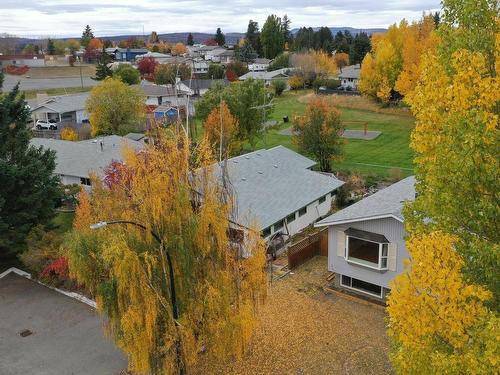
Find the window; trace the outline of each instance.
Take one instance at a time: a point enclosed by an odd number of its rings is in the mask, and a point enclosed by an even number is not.
[[[239,244],[243,243],[244,237],[244,232],[241,230],[233,228],[229,228],[228,233],[229,240],[234,243],[239,243]]]
[[[282,220],[278,221],[278,222],[274,224],[274,230],[275,232],[283,228],[284,224],[284,220]]]
[[[264,237],[264,238],[269,236],[271,233],[271,227],[268,227],[262,230],[262,237]]]
[[[342,274],[341,281],[341,286],[349,288],[360,292],[380,298],[382,297],[382,287],[377,285],[343,275]]]
[[[300,217],[306,214],[307,210],[307,207],[305,207],[301,208],[298,212],[299,216]]]
[[[320,198],[319,197],[318,203],[321,204],[325,202],[326,200],[326,195],[324,196]]]
[[[292,214],[288,215],[286,219],[287,223],[290,223],[294,221],[296,217],[296,213],[295,212]]]
[[[91,186],[91,182],[90,178],[86,178],[82,177],[80,179],[80,184],[88,186]]]
[[[384,236],[379,235],[353,229],[348,229],[346,232],[346,254],[345,259],[349,262],[360,265],[379,270],[386,270],[388,266],[388,244]],[[348,235],[351,233],[357,233],[359,236]]]

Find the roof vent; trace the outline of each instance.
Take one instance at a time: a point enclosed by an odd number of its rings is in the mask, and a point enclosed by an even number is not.
[[[246,181],[246,178],[244,177],[243,176],[241,180],[243,181]]]
[[[245,160],[246,158],[247,160],[251,158],[249,156],[245,156]]]
[[[22,337],[26,337],[32,335],[33,333],[32,331],[28,329],[25,329],[21,331],[20,330],[19,335]]]
[[[263,172],[262,171],[258,171],[259,174],[263,174]]]
[[[274,164],[274,168],[278,168],[278,165],[276,164]]]

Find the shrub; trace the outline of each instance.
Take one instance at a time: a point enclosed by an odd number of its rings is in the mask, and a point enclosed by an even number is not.
[[[315,91],[318,91],[320,87],[325,87],[330,90],[334,90],[340,88],[341,84],[340,80],[333,79],[317,78],[316,78],[313,83],[313,87]]]
[[[293,75],[288,81],[288,83],[291,89],[294,90],[303,89],[304,87],[304,79],[301,77],[297,75]]]
[[[286,88],[286,82],[282,80],[277,80],[272,82],[272,86],[274,90],[276,96],[281,96],[281,95]]]
[[[29,70],[30,68],[27,66],[26,65],[22,66],[8,65],[4,70],[5,73],[13,75],[22,75],[26,74]]]
[[[19,257],[23,264],[32,272],[38,274],[52,262],[60,256],[60,246],[62,242],[62,236],[57,234],[53,231],[46,232],[41,224],[31,230],[26,239],[27,246],[27,250],[20,254]]]
[[[140,83],[140,74],[138,70],[136,69],[131,65],[125,64],[121,64],[121,66],[120,64],[114,73],[113,72],[113,77],[118,78],[123,82],[129,85],[138,84]]]
[[[73,129],[69,127],[65,127],[67,128],[63,128],[60,134],[60,138],[63,140],[70,141],[78,141],[78,137],[79,139],[77,132]]]
[[[62,256],[49,263],[40,273],[40,277],[45,281],[52,283],[58,283],[66,281],[68,277],[68,261],[66,257]]]

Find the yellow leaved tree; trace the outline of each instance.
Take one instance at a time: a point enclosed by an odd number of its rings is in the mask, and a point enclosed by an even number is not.
[[[198,362],[241,357],[256,323],[256,309],[266,294],[265,261],[265,248],[259,233],[251,229],[245,230],[244,242],[246,258],[242,256],[241,248],[230,241],[228,233],[242,228],[232,222],[233,197],[211,169],[214,161],[208,142],[202,141],[194,150],[187,137],[163,129],[153,132],[150,143],[139,154],[125,148],[123,163],[114,162],[106,169],[104,179],[92,178],[93,191],[90,196],[82,193],[73,232],[66,246],[71,275],[97,300],[99,310],[107,315],[109,330],[118,346],[126,353],[129,359],[129,368],[132,372],[157,374],[194,373]],[[109,221],[98,230],[90,230],[90,224]],[[113,225],[110,220],[122,221]]]
[[[224,100],[221,104],[213,109],[208,116],[203,125],[204,129],[204,133],[211,145],[213,145],[214,150],[214,154],[219,156],[223,159],[233,156],[239,152],[241,148],[241,142],[238,138],[239,127],[238,126],[238,122],[231,113],[228,106]]]
[[[480,286],[468,283],[461,272],[465,263],[455,249],[456,237],[440,232],[431,233],[412,237],[407,243],[412,266],[407,262],[404,272],[394,279],[391,286],[391,293],[388,299],[389,325],[389,333],[397,344],[392,354],[393,362],[401,374],[485,374],[499,367],[500,349],[497,336],[500,328],[500,320],[483,304],[491,298],[491,292]]]

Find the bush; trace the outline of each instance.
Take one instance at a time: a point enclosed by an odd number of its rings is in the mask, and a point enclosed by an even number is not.
[[[275,57],[271,63],[269,64],[268,71],[272,71],[284,68],[286,68],[290,67],[290,58],[288,53],[286,52],[285,52]]]
[[[69,127],[65,127],[67,128],[63,128],[60,134],[60,138],[63,140],[70,141],[78,141],[78,137],[79,139],[77,132],[73,129]]]
[[[20,259],[27,268],[32,272],[38,274],[56,259],[60,257],[61,254],[60,247],[62,243],[62,236],[52,231],[46,231],[42,225],[38,225],[31,230],[26,239],[27,246],[27,250],[19,255]]]
[[[325,87],[326,89],[333,90],[338,89],[341,85],[341,84],[340,80],[332,79],[320,78],[316,78],[313,83],[313,88],[316,92],[318,91],[320,87]]]
[[[208,79],[223,79],[225,76],[225,72],[224,67],[220,64],[211,63],[209,66],[207,76]]]
[[[27,66],[26,65],[22,66],[8,65],[4,70],[5,73],[13,75],[22,75],[26,74],[29,70],[30,68]]]
[[[140,83],[140,72],[131,65],[127,64],[120,64],[116,70],[113,74],[113,77],[117,78],[121,80],[125,83],[129,85],[138,84]]]
[[[290,87],[290,89],[294,90],[303,89],[304,87],[304,80],[301,76],[295,75],[288,80],[288,83]]]
[[[282,80],[277,80],[272,82],[272,86],[274,90],[276,96],[280,96],[286,88],[286,82]]]

